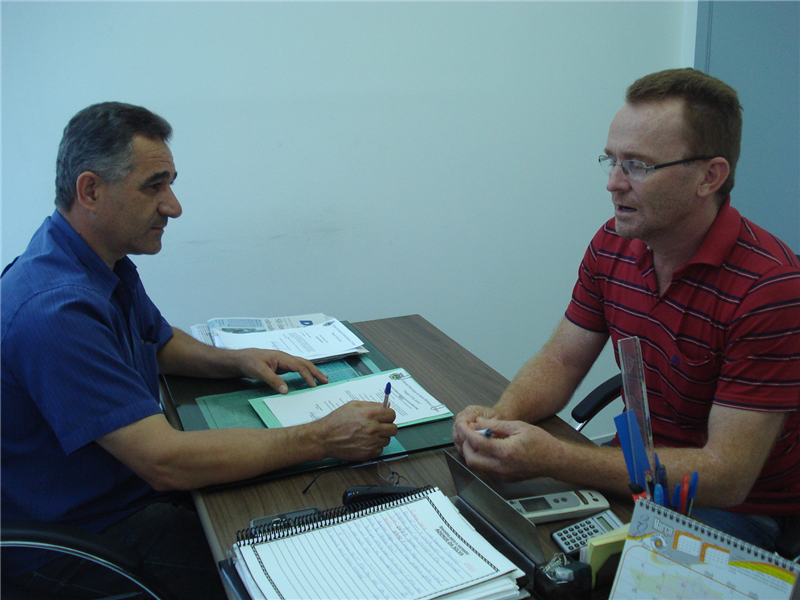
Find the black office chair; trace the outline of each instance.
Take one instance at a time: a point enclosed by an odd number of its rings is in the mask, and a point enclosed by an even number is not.
[[[622,374],[617,374],[599,385],[594,389],[577,405],[572,409],[571,416],[577,422],[576,430],[581,431],[586,424],[608,405],[622,395]],[[783,557],[796,562],[800,562],[800,514],[787,517],[782,534],[777,543],[777,552]]]
[[[104,600],[121,600],[125,598],[152,598],[156,600],[171,600],[169,596],[142,575],[143,563],[142,557],[137,553],[124,548],[100,534],[63,524],[32,521],[20,521],[4,520],[0,528],[0,548],[16,547],[49,550],[83,558],[103,566],[119,574],[121,583],[125,578],[137,585],[141,591],[131,592],[111,596]],[[0,588],[3,600],[52,600],[58,596],[36,594],[20,589],[4,577]]]
[[[616,399],[620,397],[622,392],[622,377],[621,373],[612,377],[599,385],[595,388],[577,405],[573,409],[571,413],[572,418],[577,422],[576,430],[581,431],[589,421],[593,418],[603,409]]]

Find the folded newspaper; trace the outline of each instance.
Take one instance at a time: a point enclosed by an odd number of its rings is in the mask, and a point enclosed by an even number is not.
[[[355,354],[366,353],[363,342],[337,319],[319,313],[314,314],[272,318],[216,318],[202,324],[191,327],[191,334],[200,341],[217,347],[234,349],[251,348],[258,348],[278,350],[316,362],[328,361]]]

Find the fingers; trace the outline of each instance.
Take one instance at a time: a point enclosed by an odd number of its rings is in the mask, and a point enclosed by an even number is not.
[[[328,382],[328,378],[318,367],[308,360],[277,351],[269,351],[271,354],[270,359],[275,361],[273,368],[276,372],[282,373],[291,371],[299,373],[310,387],[315,387],[318,382],[323,384]]]
[[[394,409],[383,407],[381,403],[369,402],[350,402],[334,411],[319,421],[324,427],[329,456],[346,460],[363,460],[376,457],[397,433],[397,426],[393,423],[396,416]]]
[[[310,361],[278,351],[258,349],[235,350],[240,370],[244,376],[256,378],[265,382],[278,392],[285,395],[288,391],[288,387],[278,374],[288,372],[298,372],[310,387],[316,387],[318,382],[323,384],[328,382],[328,377],[322,372]]]
[[[477,423],[480,419],[495,416],[496,412],[492,408],[484,406],[472,405],[460,412],[455,419],[452,433],[453,441],[458,451],[463,454],[462,449],[463,444],[466,439],[466,432],[480,428]]]
[[[296,372],[301,375],[306,382],[311,387],[316,387],[317,383],[323,384],[328,383],[328,377],[312,363],[308,361],[294,357],[300,363],[294,368],[289,367],[287,370],[291,370]]]

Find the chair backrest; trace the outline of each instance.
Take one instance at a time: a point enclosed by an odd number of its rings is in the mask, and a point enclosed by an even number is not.
[[[580,432],[585,425],[605,407],[616,399],[620,397],[622,390],[622,374],[618,373],[596,387],[577,405],[572,409],[571,416],[578,424],[575,428]]]

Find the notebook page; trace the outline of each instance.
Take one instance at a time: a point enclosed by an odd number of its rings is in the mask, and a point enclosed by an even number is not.
[[[265,597],[337,599],[388,598],[425,600],[499,577],[508,577],[512,580],[522,573],[469,526],[445,496],[437,490],[413,501],[346,521],[265,543],[241,546],[237,550]]]

